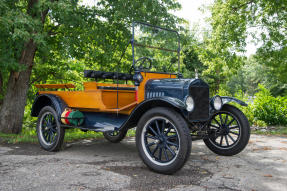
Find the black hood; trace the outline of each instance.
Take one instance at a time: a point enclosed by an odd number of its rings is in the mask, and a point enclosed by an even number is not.
[[[203,80],[199,79],[178,79],[168,78],[166,79],[154,79],[148,80],[145,87],[146,91],[145,95],[146,99],[152,98],[155,97],[160,97],[165,96],[177,98],[181,100],[183,100],[189,93],[190,86],[191,87],[210,87]]]

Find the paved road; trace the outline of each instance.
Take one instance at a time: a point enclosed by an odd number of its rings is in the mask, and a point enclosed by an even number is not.
[[[118,144],[113,144],[101,139],[91,141],[87,140],[70,144],[63,150],[56,153],[52,153],[41,150],[37,144],[5,145],[0,146],[0,191],[17,190],[21,191],[28,190],[57,190],[61,191],[68,190],[74,190],[78,191],[83,190],[99,191],[104,190],[141,190],[145,191],[158,190],[259,190],[287,190],[287,138],[261,136],[253,135],[247,148],[237,156],[229,157],[218,156],[209,151],[201,141],[197,141],[193,142],[192,152],[189,160],[182,170],[173,175],[165,175],[157,174],[148,170],[141,161],[138,156],[133,137],[129,138]]]

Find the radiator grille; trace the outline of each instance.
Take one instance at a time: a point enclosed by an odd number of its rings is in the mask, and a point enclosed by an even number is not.
[[[209,117],[209,88],[207,87],[201,87],[195,86],[197,87],[190,87],[190,94],[194,100],[195,105],[194,110],[190,113],[189,114],[189,120],[192,121],[196,121],[207,120]]]

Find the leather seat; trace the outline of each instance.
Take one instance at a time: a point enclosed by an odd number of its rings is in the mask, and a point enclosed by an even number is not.
[[[124,73],[110,72],[99,71],[91,70],[85,70],[84,73],[84,77],[87,78],[104,79],[111,79],[128,80],[133,80],[133,75]]]

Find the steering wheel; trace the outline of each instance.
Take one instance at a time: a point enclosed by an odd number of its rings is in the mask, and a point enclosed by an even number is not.
[[[138,68],[141,70],[150,70],[152,66],[152,59],[148,57],[143,57],[139,58],[139,59],[135,61],[135,65],[137,65],[138,62],[142,62],[141,63]],[[149,66],[148,67],[144,67],[144,65],[147,61],[149,64]]]
[[[144,70],[150,70],[152,66],[152,59],[148,57],[142,57],[140,58],[135,61],[135,65],[132,65],[129,70],[130,75],[132,71],[133,70],[137,69],[141,71]],[[149,66],[147,67],[142,66],[147,62],[149,63]],[[138,62],[142,62],[141,63],[137,68],[136,66]]]

